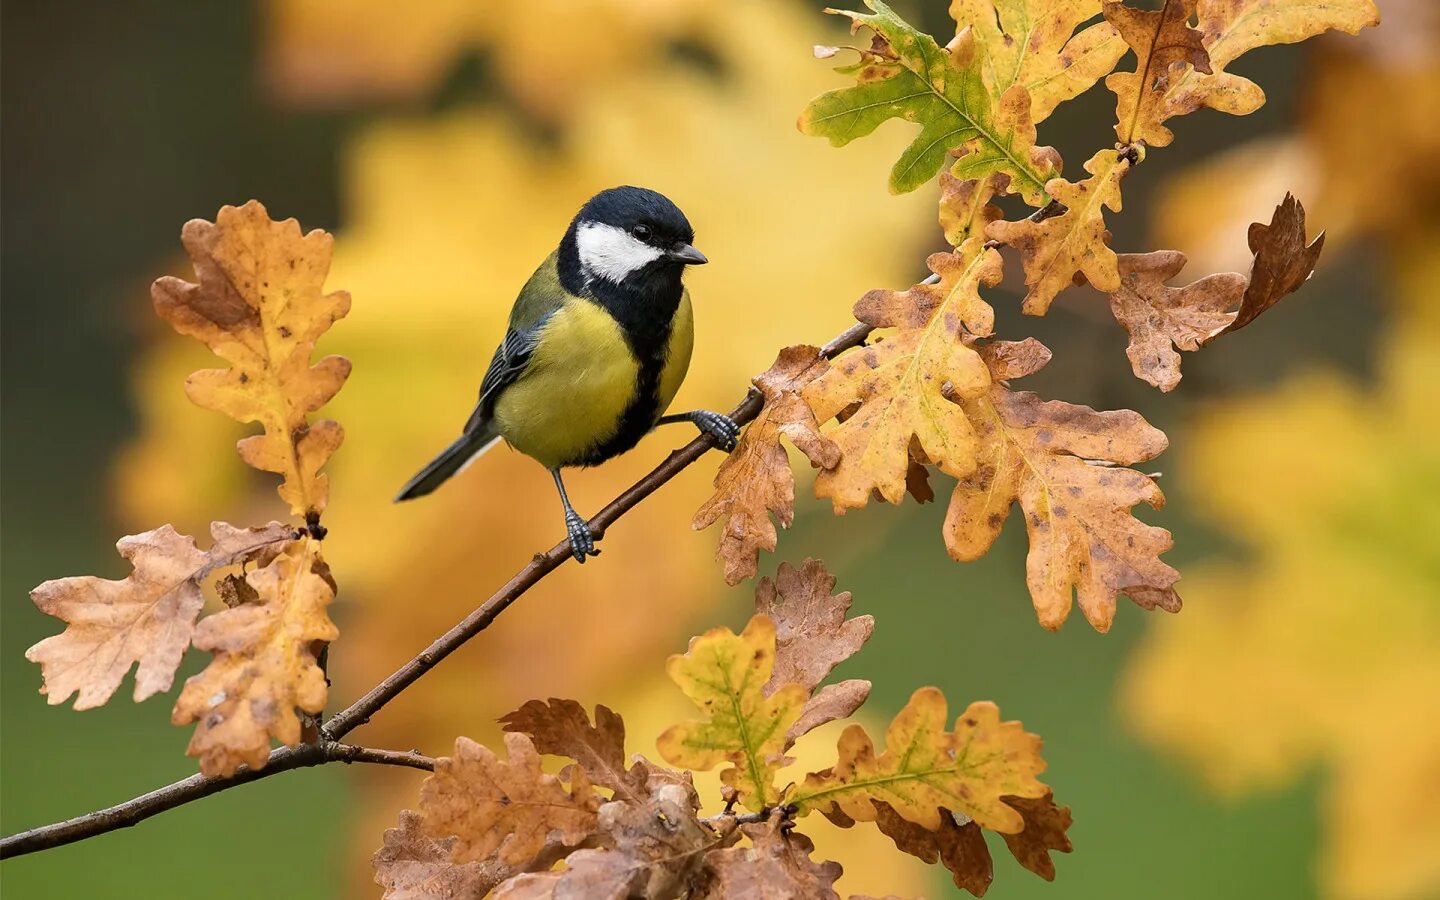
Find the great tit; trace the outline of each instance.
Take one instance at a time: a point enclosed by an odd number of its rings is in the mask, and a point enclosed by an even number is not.
[[[579,563],[598,553],[593,533],[568,500],[560,469],[596,465],[627,451],[657,424],[688,421],[710,435],[721,449],[733,450],[739,428],[728,416],[704,410],[665,415],[687,372],[693,345],[693,320],[689,294],[681,281],[685,267],[708,262],[693,245],[694,231],[682,211],[662,193],[623,185],[599,193],[586,202],[570,224],[557,249],[536,270],[515,299],[506,333],[483,378],[476,406],[460,437],[402,487],[396,502],[427,495],[501,440],[549,468],[562,503],[572,554]]]

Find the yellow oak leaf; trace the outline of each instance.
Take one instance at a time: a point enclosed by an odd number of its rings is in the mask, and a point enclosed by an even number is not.
[[[318,472],[344,438],[342,428],[330,419],[308,424],[307,415],[323,406],[339,391],[350,371],[349,361],[332,355],[311,366],[310,357],[318,338],[349,311],[350,296],[342,291],[323,293],[323,283],[330,265],[332,236],[318,229],[302,236],[296,220],[272,221],[259,201],[251,201],[240,207],[222,207],[214,223],[198,219],[186,223],[181,238],[194,264],[198,282],[167,276],[156,280],[151,290],[157,313],[181,333],[199,339],[234,367],[194,372],[186,382],[186,393],[196,403],[242,422],[261,422],[265,433],[242,440],[237,449],[250,466],[283,475],[279,492],[294,514],[314,518],[325,508],[329,480]]]
[[[835,808],[856,821],[875,821],[877,814],[873,801],[883,802],[908,821],[937,832],[942,824],[942,810],[962,813],[985,828],[1015,834],[1026,828],[1023,814],[1003,801],[1006,796],[1039,798],[1049,791],[1036,777],[1046,766],[1040,755],[1041,741],[1036,735],[1026,733],[1019,722],[1000,722],[998,707],[986,701],[972,703],[947,731],[947,704],[940,690],[930,687],[918,689],[886,729],[884,752],[878,753],[862,725],[851,725],[843,732],[837,745],[838,761],[831,770],[811,774],[785,801],[798,806],[800,815]]]
[[[245,579],[255,599],[205,618],[195,631],[194,646],[215,653],[213,661],[200,673],[187,680],[171,716],[176,725],[198,722],[186,753],[199,758],[201,771],[207,775],[233,775],[242,764],[256,770],[265,764],[272,739],[292,747],[302,741],[300,712],[314,715],[323,711],[328,693],[325,674],[317,662],[318,644],[335,640],[339,633],[326,611],[336,592],[316,539],[306,537],[295,541],[264,567],[249,572]]]
[[[1440,719],[1431,714],[1440,689],[1440,544],[1440,420],[1434,414],[1434,387],[1440,377],[1440,333],[1401,315],[1377,337],[1375,385],[1366,387],[1336,372],[1317,369],[1295,375],[1270,391],[1228,398],[1208,409],[1188,434],[1184,483],[1195,510],[1244,545],[1244,563],[1209,563],[1187,574],[1189,608],[1182,627],[1151,630],[1119,686],[1126,717],[1145,739],[1196,772],[1223,796],[1248,797],[1311,777],[1319,786],[1319,846],[1315,854],[1322,896],[1336,900],[1421,900],[1440,891],[1440,813],[1432,788],[1440,763]],[[1418,301],[1433,299],[1440,275],[1433,265]]]
[[[170,688],[204,602],[201,584],[215,569],[249,561],[295,536],[294,529],[276,522],[260,529],[241,529],[219,521],[211,524],[212,547],[200,552],[193,538],[178,533],[169,525],[120,539],[116,546],[121,556],[132,563],[135,571],[119,582],[86,575],[46,581],[30,593],[37,608],[68,623],[64,633],[46,638],[27,650],[26,658],[41,665],[44,681],[41,691],[52,705],[61,704],[78,691],[74,709],[87,709],[106,704],[132,666],[137,664],[134,697],[136,703]]]
[[[1108,631],[1115,614],[1117,595],[1123,592],[1143,608],[1177,611],[1181,602],[1173,587],[1180,574],[1158,557],[1173,545],[1170,532],[1135,519],[1129,510],[1141,501],[1160,509],[1165,498],[1152,477],[1126,467],[1152,458],[1167,448],[1166,436],[1130,410],[1102,412],[1059,401],[1044,401],[1032,392],[1015,392],[999,383],[1035,372],[1049,360],[1049,352],[1032,338],[1020,343],[997,342],[982,349],[996,384],[985,394],[961,401],[976,432],[978,468],[960,479],[952,495],[944,526],[947,550],[956,560],[969,561],[984,555],[999,534],[1014,502],[1024,511],[1029,544],[1026,580],[1041,626],[1054,631],[1066,620],[1076,593],[1082,613],[1097,631]]]
[[[990,385],[989,372],[969,342],[993,330],[993,309],[978,295],[979,287],[994,285],[1002,274],[999,254],[974,237],[952,253],[932,254],[927,263],[940,280],[919,284],[905,291],[873,290],[854,306],[858,320],[887,331],[880,340],[840,355],[827,373],[806,388],[805,397],[822,421],[836,415],[858,400],[859,406],[827,434],[842,448],[839,465],[821,472],[816,480],[816,495],[830,498],[836,510],[863,507],[874,493],[895,504],[903,498],[911,465],[911,443],[944,471],[959,478],[973,470],[975,463],[975,435],[962,410],[951,399],[982,394]]]
[[[1174,135],[1161,124],[1167,116],[1164,100],[1169,89],[1191,71],[1210,73],[1211,65],[1200,32],[1190,26],[1197,0],[1165,0],[1160,10],[1143,10],[1127,6],[1120,0],[1106,0],[1103,9],[1106,19],[1116,27],[1137,58],[1136,71],[1128,73],[1113,73],[1106,78],[1106,85],[1117,97],[1115,132],[1123,145],[1141,142],[1154,146],[1167,146]]]
[[[770,369],[751,380],[764,398],[764,406],[718,469],[714,480],[715,492],[699,509],[692,520],[692,528],[703,529],[722,519],[726,519],[716,557],[723,561],[726,584],[734,585],[756,573],[759,550],[774,551],[778,536],[770,515],[785,529],[793,523],[795,483],[788,456],[779,439],[786,436],[816,467],[831,468],[839,463],[840,451],[835,443],[822,434],[814,413],[800,392],[826,370],[828,364],[817,348],[800,345],[783,349]]]
[[[1123,207],[1119,181],[1130,168],[1130,159],[1115,150],[1101,150],[1083,166],[1093,177],[1074,183],[1055,178],[1046,185],[1047,194],[1066,207],[1065,213],[1044,219],[994,222],[987,229],[988,236],[1013,247],[1020,253],[1029,291],[1023,303],[1023,311],[1030,315],[1044,315],[1057,294],[1072,283],[1075,273],[1081,273],[1098,290],[1110,292],[1120,287],[1115,254],[1108,246],[1109,235],[1103,219],[1104,207],[1118,213]]]
[[[726,628],[716,628],[692,640],[686,653],[672,656],[667,663],[667,674],[708,717],[672,726],[656,741],[660,754],[673,765],[704,771],[726,761],[735,766],[722,773],[723,782],[737,791],[745,807],[756,810],[773,806],[779,797],[772,780],[782,764],[787,732],[800,714],[810,691],[793,683],[766,693],[776,656],[776,629],[773,620],[757,613],[739,636]]]
[[[1225,67],[1246,52],[1262,46],[1303,41],[1333,29],[1354,35],[1364,28],[1379,25],[1380,14],[1373,0],[1205,0],[1198,0],[1198,29],[1208,56],[1211,72],[1200,68],[1189,69],[1165,86],[1157,113],[1158,122],[1205,107],[1235,115],[1246,115],[1258,109],[1265,101],[1264,91],[1250,79],[1224,71]],[[1155,146],[1167,146],[1174,134],[1158,125],[1148,142]]]
[[[1022,85],[1030,96],[1032,121],[1039,124],[1061,103],[1084,92],[1113,69],[1127,48],[1115,27],[1107,21],[1098,22],[1075,34],[1076,26],[1100,13],[1101,0],[951,0],[950,13],[960,32],[969,27],[984,46],[984,73],[986,86],[997,100],[1013,85]]]
[[[601,799],[579,766],[568,767],[569,788],[557,776],[542,772],[540,756],[528,735],[511,732],[503,736],[508,758],[502,759],[486,747],[465,737],[457,738],[453,756],[437,758],[434,772],[422,782],[419,805],[424,833],[436,838],[455,837],[451,859],[458,864],[491,859],[520,871],[553,840],[564,847],[576,847],[595,831]]]
[[[1009,176],[1002,173],[994,174],[985,179],[963,180],[948,172],[942,172],[940,177],[941,193],[939,204],[939,220],[948,242],[957,248],[973,237],[983,238],[987,225],[1004,217],[1002,211],[990,203],[995,197],[1009,193]]]

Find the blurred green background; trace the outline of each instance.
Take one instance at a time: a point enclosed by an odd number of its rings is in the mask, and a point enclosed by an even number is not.
[[[81,714],[45,704],[23,650],[58,627],[32,608],[26,591],[45,579],[70,574],[122,575],[112,542],[131,524],[113,512],[113,459],[139,428],[128,378],[151,339],[146,286],[155,275],[177,269],[179,224],[254,196],[273,212],[345,236],[349,220],[342,184],[344,148],[372,123],[396,116],[417,121],[483,107],[505,110],[544,154],[566,114],[521,100],[483,40],[446,62],[441,76],[410,92],[357,92],[330,104],[286,95],[261,70],[270,42],[266,9],[239,3],[6,3],[3,12],[3,555],[0,654],[0,824],[6,834],[109,804],[195,771],[163,700],[131,705],[126,684],[109,707]],[[802,498],[799,522],[780,542],[783,557],[822,556],[879,626],[873,642],[838,674],[874,680],[873,709],[891,713],[923,682],[940,685],[955,705],[986,697],[1045,737],[1049,784],[1075,812],[1075,854],[1057,857],[1058,881],[1046,885],[999,852],[992,898],[1316,897],[1317,772],[1285,788],[1223,803],[1160,752],[1139,743],[1115,711],[1115,690],[1131,652],[1148,628],[1182,628],[1185,619],[1145,613],[1123,602],[1112,634],[1096,635],[1076,616],[1056,635],[1037,628],[1022,578],[1025,537],[1014,521],[986,559],[963,567],[948,561],[937,537],[944,504],[868,510],[839,520]],[[409,775],[358,777],[339,766],[287,775],[172,811],[128,831],[4,863],[0,883],[7,897],[222,897],[379,895],[352,863],[379,835],[357,838],[348,829],[376,778],[413,791]],[[1163,397],[1129,375],[1122,333],[1097,304],[1063,303],[1045,320],[1020,320],[1014,303],[998,303],[1001,335],[1035,334],[1056,350],[1056,361],[1025,387],[1099,408],[1136,408],[1183,446],[1195,409],[1242,389],[1261,388],[1316,360],[1367,378],[1371,341],[1385,289],[1362,243],[1326,256],[1300,301],[1186,362],[1184,386]],[[1111,217],[1116,247],[1145,248],[1157,190],[1171,174],[1251,136],[1285,132],[1298,117],[1294,74],[1306,51],[1285,46],[1238,67],[1267,87],[1269,104],[1247,119],[1200,114],[1176,123],[1177,141],[1126,182],[1126,213]],[[1175,530],[1177,568],[1236,552],[1221,527],[1188,517],[1183,454],[1160,459],[1171,506],[1145,518]],[[1074,167],[1107,138],[1112,97],[1098,89],[1061,109],[1041,133]],[[668,646],[679,650],[689,627],[745,621],[747,586],[723,596],[718,611],[685,614]],[[662,65],[686,66],[723,82],[728,73],[684,35],[665,38]],[[942,4],[896,4],[939,34],[947,24]],[[816,4],[796,4],[814,25],[814,43],[831,33]],[[915,268],[938,243],[931,233],[908,249]],[[953,891],[938,868],[927,897]],[[885,170],[872,167],[853,176],[879,186]],[[390,656],[402,660],[420,646],[409,636]],[[627,663],[660,671],[663,654]],[[828,332],[790,334],[791,341],[823,341]],[[848,296],[826,299],[842,317]],[[373,362],[352,351],[357,372]],[[796,112],[808,97],[785,97]]]

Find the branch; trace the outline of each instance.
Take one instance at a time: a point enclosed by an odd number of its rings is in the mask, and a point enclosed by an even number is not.
[[[235,787],[288,771],[335,762],[353,763],[358,762],[433,770],[435,761],[418,753],[381,750],[333,742],[308,744],[272,751],[264,768],[257,770],[242,768],[233,778],[195,775],[112,807],[7,837],[0,841],[0,860],[60,846],[131,826],[160,813]]]
[[[422,754],[415,750],[405,751],[396,751],[365,747],[337,742],[331,742],[327,745],[331,750],[324,762],[363,763],[412,768],[427,771],[433,771],[435,767],[435,759]]]
[[[359,762],[433,769],[434,760],[419,754],[367,749],[338,743],[436,665],[488,627],[501,613],[543,578],[571,558],[568,539],[537,555],[479,607],[348,707],[330,717],[319,730],[319,742],[272,751],[263,769],[243,768],[231,778],[193,776],[103,810],[0,839],[0,859],[37,852],[134,825],[157,814],[228,789],[291,770],[336,762]],[[597,539],[626,513],[714,447],[710,435],[703,434],[673,452],[653,470],[615,498],[588,522]],[[859,322],[825,344],[820,351],[828,359],[864,343],[874,328]],[[739,425],[746,425],[758,415],[764,400],[753,387],[729,415]],[[1064,206],[1052,201],[1029,216],[1036,222],[1063,212]],[[940,277],[932,274],[924,283],[936,283]],[[988,240],[986,247],[998,246],[1000,242]]]

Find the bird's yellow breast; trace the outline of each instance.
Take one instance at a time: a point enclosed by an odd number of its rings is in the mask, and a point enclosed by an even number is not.
[[[617,321],[596,304],[580,298],[569,298],[546,322],[526,371],[500,394],[493,411],[500,433],[512,446],[549,467],[578,464],[594,448],[616,436],[627,410],[637,401],[640,365]],[[654,417],[658,417],[672,400],[687,371],[694,335],[688,295],[677,310],[658,386]]]
[[[659,378],[659,406],[656,416],[663,414],[673,400],[687,374],[693,348],[693,315],[689,292],[685,290],[672,322],[672,329],[667,346],[665,361]]]

